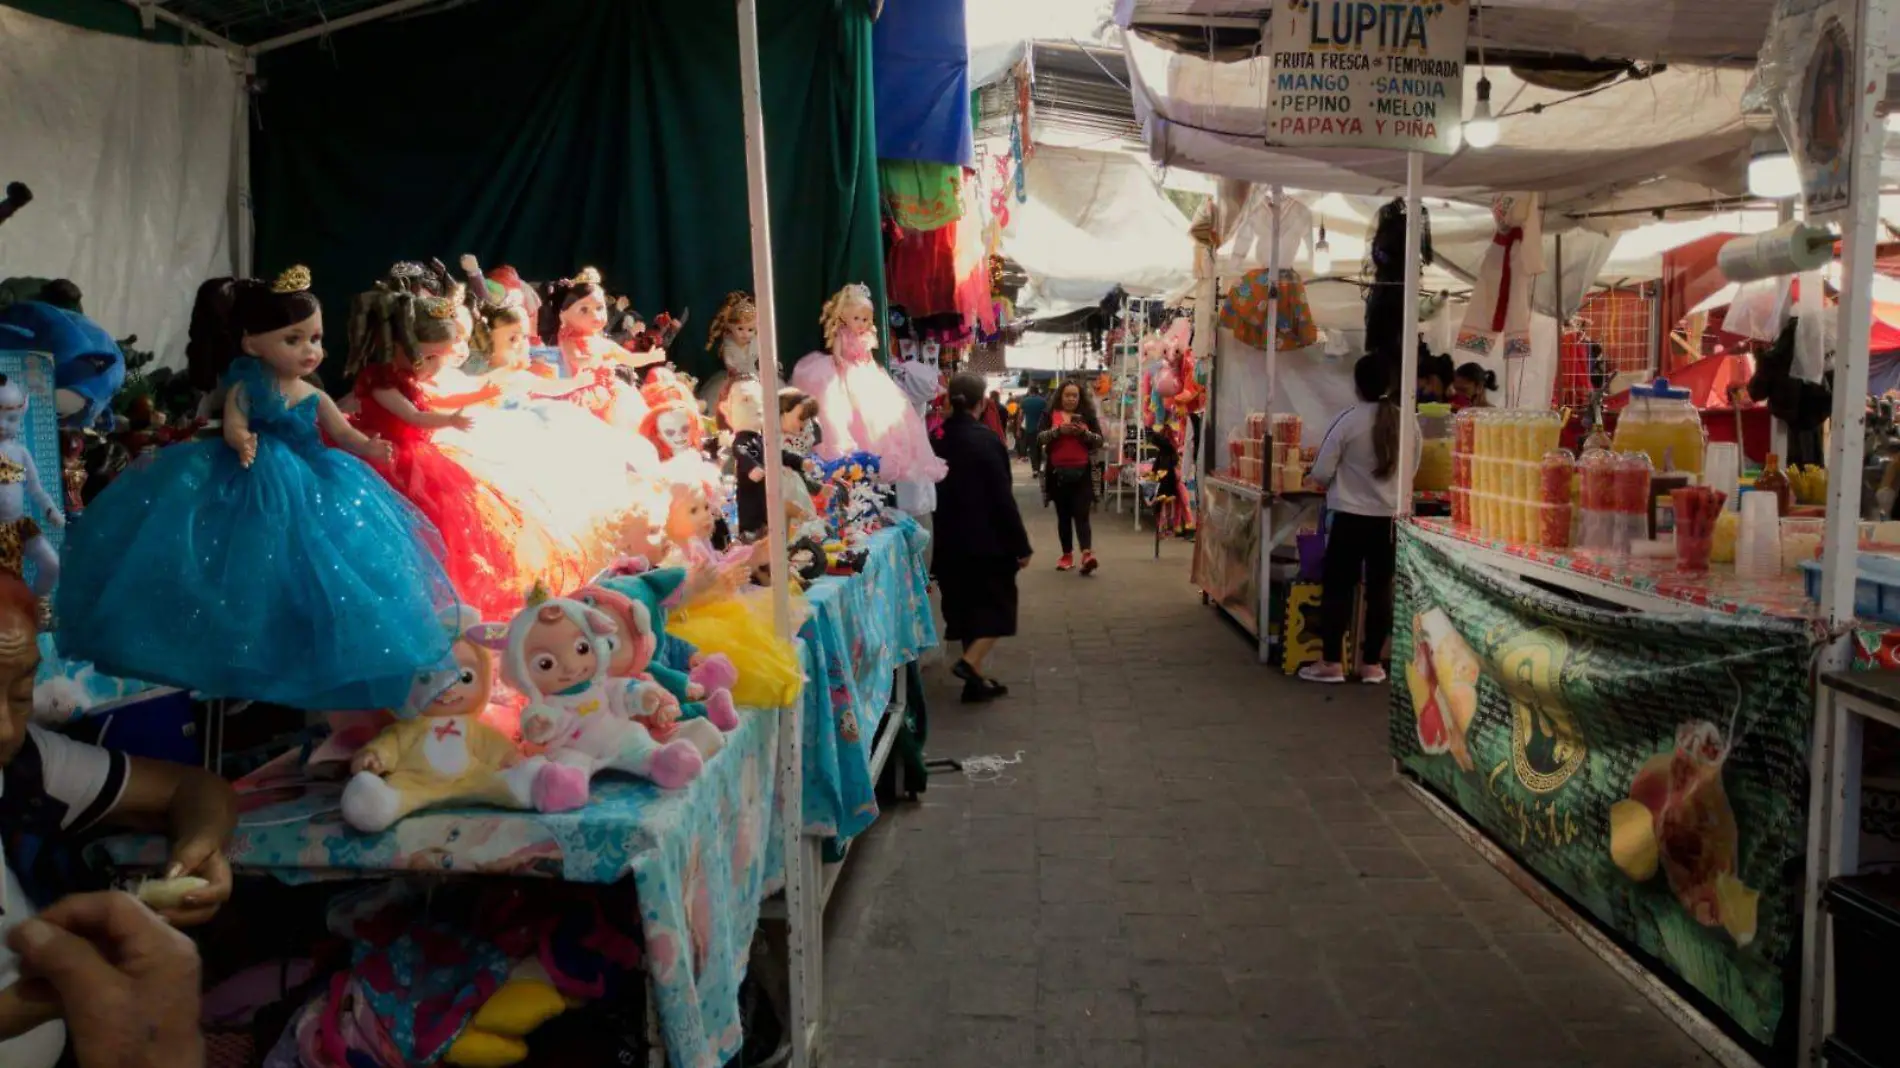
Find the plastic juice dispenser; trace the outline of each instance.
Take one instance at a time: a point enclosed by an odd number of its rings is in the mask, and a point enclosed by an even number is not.
[[[1452,484],[1451,408],[1447,403],[1425,403],[1417,405],[1417,417],[1421,439],[1420,459],[1414,482],[1415,490],[1441,492],[1449,489]]]
[[[1702,476],[1706,433],[1699,413],[1690,400],[1690,390],[1671,387],[1666,378],[1658,377],[1649,384],[1630,387],[1628,404],[1619,417],[1613,439],[1613,448],[1618,453],[1639,451],[1648,454],[1653,469],[1662,470],[1672,449],[1675,469]]]

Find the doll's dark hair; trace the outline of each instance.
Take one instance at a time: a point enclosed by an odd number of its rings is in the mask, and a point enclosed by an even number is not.
[[[273,282],[236,278],[219,278],[202,283],[195,298],[188,330],[187,371],[193,387],[207,392],[216,389],[232,361],[241,354],[244,336],[270,333],[305,321],[320,313],[320,302],[310,290],[310,271],[296,266]]]
[[[490,332],[505,323],[517,324],[532,331],[535,325],[532,321],[527,309],[517,304],[504,304],[486,303],[481,307],[479,318]]]
[[[594,267],[584,267],[574,277],[550,283],[546,287],[540,313],[539,333],[543,339],[557,338],[560,330],[560,314],[567,308],[591,295],[600,297],[604,304],[608,300],[600,273]]]
[[[818,415],[818,403],[815,398],[793,387],[783,387],[778,392],[778,409],[781,416],[797,412],[802,420],[814,418]]]
[[[412,355],[420,344],[456,341],[460,325],[454,319],[454,304],[450,299],[432,295],[416,295],[407,291],[380,285],[377,289],[360,295],[354,305],[350,329],[351,347],[345,370],[347,376],[354,376],[366,366],[394,361],[398,355]]]

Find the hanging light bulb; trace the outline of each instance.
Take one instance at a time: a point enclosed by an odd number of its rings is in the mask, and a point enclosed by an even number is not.
[[[1752,196],[1773,199],[1790,198],[1800,192],[1801,182],[1799,171],[1779,132],[1772,127],[1755,133],[1751,141],[1747,175],[1749,192]]]
[[[1312,267],[1315,275],[1323,275],[1330,272],[1332,266],[1330,245],[1327,238],[1325,225],[1322,220],[1319,226],[1319,236],[1312,249]]]
[[[1473,113],[1463,124],[1462,132],[1465,143],[1475,149],[1484,149],[1494,146],[1500,138],[1500,129],[1497,120],[1493,117],[1490,99],[1491,83],[1482,73],[1477,88],[1477,97]]]

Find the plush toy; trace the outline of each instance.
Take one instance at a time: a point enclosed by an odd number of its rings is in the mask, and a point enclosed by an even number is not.
[[[63,425],[83,429],[110,418],[111,401],[125,383],[126,369],[122,349],[108,332],[84,315],[41,300],[24,300],[0,307],[0,324],[28,337],[24,342],[8,342],[14,346],[52,353],[55,361],[56,405]]]
[[[35,568],[32,584],[34,595],[44,598],[51,592],[59,576],[59,558],[51,543],[26,508],[28,498],[40,510],[44,524],[57,530],[66,524],[58,504],[41,482],[39,472],[25,440],[28,397],[21,384],[0,374],[0,569],[24,579],[24,565],[30,561]]]
[[[502,652],[504,677],[530,701],[519,717],[523,738],[545,748],[549,760],[591,774],[612,769],[642,777],[665,789],[681,788],[698,776],[704,762],[697,748],[685,740],[660,741],[641,720],[669,724],[678,717],[678,702],[658,684],[631,678],[611,679],[612,659],[619,638],[614,620],[604,612],[572,599],[548,598],[538,590],[508,625],[484,624],[477,628],[479,643]]]
[[[681,455],[663,463],[660,473],[660,500],[656,509],[662,517],[660,525],[667,547],[662,564],[676,566],[687,563],[701,555],[701,550],[713,544],[724,497],[722,482],[717,468],[697,455]]]
[[[407,814],[425,808],[467,802],[547,812],[572,810],[586,804],[588,779],[581,770],[537,757],[524,759],[507,738],[480,718],[492,692],[492,657],[464,633],[461,624],[475,621],[458,617],[453,626],[452,665],[419,673],[399,719],[356,754],[351,763],[353,775],[342,796],[343,817],[356,829],[371,833],[383,831]]]
[[[444,1056],[442,1062],[462,1068],[504,1068],[525,1061],[530,1052],[525,1039],[543,1024],[580,1004],[564,997],[554,985],[537,955],[517,963],[505,982],[479,1008]]]
[[[611,658],[610,677],[657,683],[674,698],[680,712],[676,724],[648,723],[649,729],[662,741],[676,734],[689,740],[708,759],[724,745],[723,733],[737,728],[739,721],[729,688],[737,678],[729,659],[721,655],[709,658],[692,674],[678,672],[657,661],[657,652],[664,639],[665,606],[678,593],[688,577],[685,569],[669,568],[633,576],[604,577],[572,598],[604,612],[614,620],[620,633]]]

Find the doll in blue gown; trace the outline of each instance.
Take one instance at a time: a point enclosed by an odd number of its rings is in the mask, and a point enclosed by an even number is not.
[[[400,707],[417,672],[444,662],[450,646],[437,620],[458,602],[442,563],[442,542],[436,529],[359,456],[388,457],[389,444],[355,431],[326,394],[303,380],[323,362],[321,313],[306,270],[296,267],[273,283],[222,279],[202,287],[193,316],[193,371],[211,370],[224,390],[222,436],[170,446],[118,477],[70,527],[55,605],[60,651],[107,674],[177,686],[211,697],[247,698],[314,710]],[[318,428],[344,448],[326,447]]]

